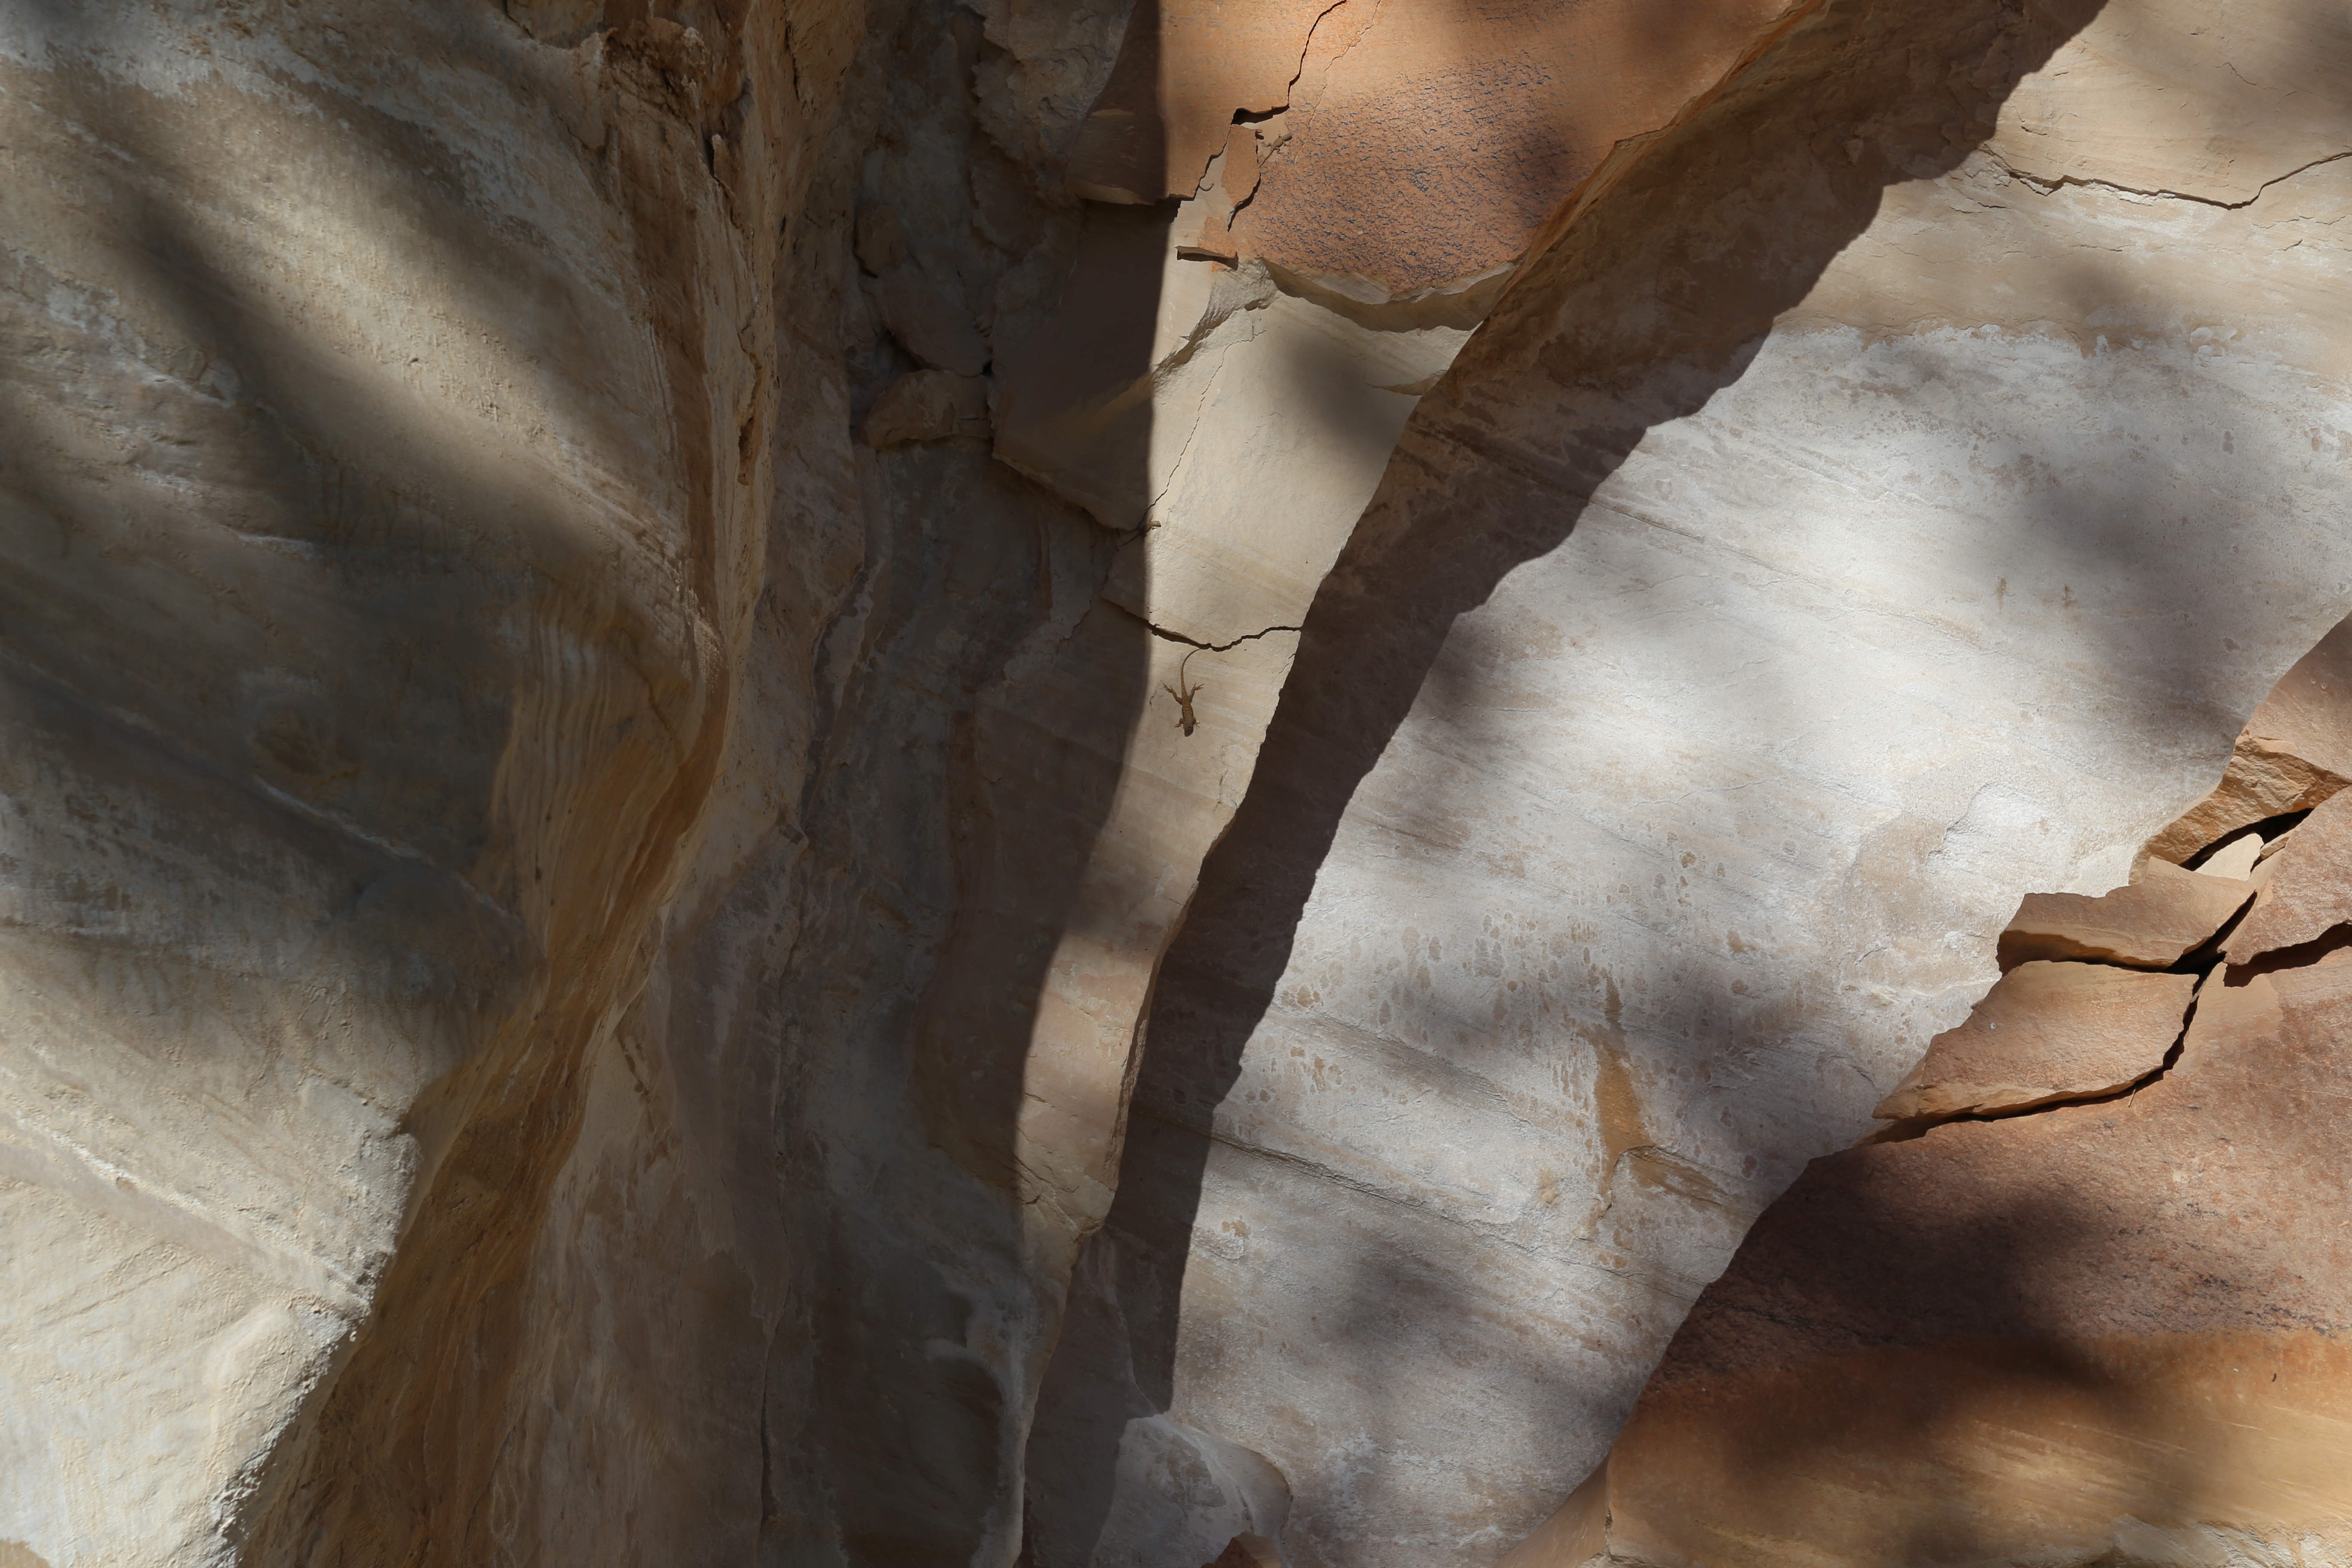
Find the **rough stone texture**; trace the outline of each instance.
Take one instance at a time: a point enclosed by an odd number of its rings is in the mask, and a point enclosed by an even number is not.
[[[1935,1037],[1921,1062],[1872,1113],[1880,1119],[1908,1120],[2013,1110],[2114,1092],[2156,1071],[2179,1035],[2198,979],[2189,974],[2154,974],[2089,963],[2031,962],[2010,970],[1975,1007],[1965,1023]]]
[[[1995,924],[2024,887],[2112,883],[2137,839],[2210,780],[2252,697],[2343,607],[2340,167],[2324,105],[2342,40],[2258,12],[1900,6],[1711,6],[1641,39],[1637,8],[1192,7],[1259,41],[1189,46],[1178,11],[1071,0],[519,0],[421,7],[187,2],[142,8],[19,6],[2,18],[7,552],[0,931],[0,1564],[758,1562],[803,1568],[1128,1564],[1489,1562],[1590,1465],[1685,1306],[1803,1155],[1842,1142],[1987,971]],[[1081,205],[1071,163],[1125,45],[1148,36],[1192,108],[1173,207]],[[2104,104],[2163,100],[2121,140]],[[1388,102],[1394,176],[1368,140]]]
[[[1129,30],[1119,60],[1071,156],[1073,188],[1101,200],[1145,204],[1222,186],[1227,258],[1256,257],[1366,303],[1452,289],[1517,261],[1551,217],[1622,143],[1653,136],[1709,95],[1816,0],[1719,0],[1679,9],[1668,27],[1649,0],[1561,6],[1528,0],[1500,4],[1301,0],[1239,7],[1210,0],[1160,0]]]
[[[1068,174],[1074,191],[1098,201],[1150,205],[1167,197],[1190,198],[1211,161],[1227,146],[1233,124],[1240,115],[1266,116],[1285,108],[1310,37],[1331,6],[1330,0],[1284,0],[1238,6],[1204,0],[1143,0],[1124,36],[1118,60],[1072,149]]]
[[[2341,1418],[2352,1363],[2344,1347],[2347,1253],[2334,1243],[2352,1175],[2335,1116],[2352,1036],[2352,953],[2335,952],[2314,965],[2206,984],[2177,1067],[2126,1100],[1936,1129],[1916,1141],[1859,1149],[1816,1162],[1761,1221],[1678,1333],[1595,1485],[1565,1518],[1514,1563],[1579,1563],[1594,1545],[1616,1563],[1742,1564],[2045,1561],[2296,1563],[2340,1561],[2352,1523],[2352,1444]]]
[[[2147,852],[2178,863],[2242,826],[2317,806],[2352,781],[2352,729],[2342,717],[2352,692],[2352,622],[2337,627],[2291,668],[2254,713],[2240,735],[2223,778],[2209,796],[2151,840]]]
[[[2251,883],[2182,870],[2162,860],[2148,860],[2136,881],[2095,898],[2069,894],[2028,894],[2000,937],[1999,954],[2004,969],[2035,960],[2081,959],[2153,969],[2168,968],[2212,940],[2254,893]]]
[[[2263,862],[2266,877],[2246,915],[2231,934],[2225,952],[2231,964],[2245,964],[2272,952],[2318,941],[2352,919],[2352,795],[2333,797],[2286,836],[2278,851]]]
[[[2273,61],[2345,60],[2343,37],[2285,10],[1986,5],[1829,5],[1575,215],[1411,417],[1381,489],[1316,596],[1253,780],[1158,977],[1114,1208],[1087,1268],[1146,1407],[1270,1458],[1292,1488],[1285,1560],[1301,1565],[1493,1561],[1598,1462],[1683,1310],[1806,1156],[1853,1143],[1876,1104],[1993,979],[2000,929],[2031,889],[2094,895],[2126,881],[2141,844],[2210,788],[2261,696],[2341,617],[2348,590],[2343,386],[2351,360],[2333,305],[2349,165],[2295,148],[2238,154],[2231,208],[2204,198],[2207,137],[2267,111]],[[1088,1457],[1077,1470],[1031,1467],[1032,1517],[1082,1542],[1122,1493],[1111,1454],[1130,1405],[1053,1373],[1031,1447]],[[2172,121],[2156,153],[2085,133],[2099,102],[2150,94]]]
[[[358,1446],[381,1480],[365,1559],[489,1560],[481,1493],[505,1431],[467,1408],[516,1370],[517,1331],[441,1332],[497,1317],[582,1112],[579,1088],[649,970],[649,934],[710,831],[707,798],[728,754],[761,584],[775,400],[767,274],[803,185],[792,166],[812,108],[791,90],[785,7],[740,12],[709,37],[645,18],[569,49],[540,42],[494,8],[327,4],[285,8],[10,6],[0,17],[0,129],[12,170],[0,193],[0,395],[6,508],[0,946],[0,1542],[50,1566],[268,1560],[256,1521]],[[362,1434],[335,1432],[355,1379],[377,1391]],[[823,77],[826,16],[803,8],[801,58]],[[658,1477],[614,1476],[615,1505],[659,1496]],[[432,1370],[376,1378],[381,1354]]]
[[[867,446],[879,448],[912,442],[966,437],[984,439],[988,433],[987,388],[982,377],[939,370],[922,370],[902,376],[886,390],[869,411],[860,434]]]
[[[1635,147],[1685,116],[1812,5],[1815,0],[1714,0],[1675,7],[1670,25],[1649,0],[1611,0],[1566,7],[1539,0],[1382,0],[1350,3],[1327,11],[1305,49],[1276,139],[1262,143],[1255,197],[1231,226],[1237,251],[1355,299],[1375,300],[1454,287],[1517,260],[1620,145]]]

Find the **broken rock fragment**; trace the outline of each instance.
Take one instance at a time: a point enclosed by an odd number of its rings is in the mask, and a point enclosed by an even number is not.
[[[861,437],[868,447],[880,449],[912,442],[943,439],[960,436],[984,437],[988,432],[986,380],[941,370],[924,370],[907,374],[890,385],[876,402],[862,428]]]
[[[2178,1037],[2197,977],[2085,963],[2035,961],[2021,964],[2004,975],[1961,1025],[1935,1037],[1920,1065],[1873,1112],[1881,1119],[1905,1120],[2018,1110],[2119,1090],[2158,1068]]]
[[[2233,931],[2226,949],[2230,964],[2245,964],[2266,953],[2315,941],[2352,919],[2352,794],[2339,794],[2315,810],[2263,865],[2264,881],[2244,921]]]
[[[2147,969],[2165,969],[2210,941],[2252,896],[2254,889],[2246,881],[2200,875],[2153,858],[2145,864],[2137,881],[2096,898],[2060,893],[2027,895],[2000,939],[1998,956],[2004,971],[2034,960],[2085,959]]]
[[[2344,1302],[2352,1292],[2352,1253],[2328,1243],[2352,1194],[2352,1150],[2327,1115],[2352,1065],[2352,952],[2207,991],[2172,1070],[2124,1100],[1940,1127],[1912,1142],[1867,1146],[1816,1161],[1766,1215],[1678,1332],[1600,1474],[1507,1563],[1567,1564],[1605,1552],[1613,1563],[1749,1568],[1971,1562],[2126,1563],[2341,1561],[2341,1521],[2352,1515],[2352,1437],[2341,1417],[2352,1388]]]
[[[2249,829],[2212,851],[2194,868],[2202,875],[2232,879],[2246,879],[2263,853],[2265,842],[2259,832]]]
[[[2336,627],[2284,675],[2242,730],[2223,779],[2208,796],[2148,843],[2148,853],[2176,863],[2235,828],[2319,805],[2352,781],[2352,620]]]

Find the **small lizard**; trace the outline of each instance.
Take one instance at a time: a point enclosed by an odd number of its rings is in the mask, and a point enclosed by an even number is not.
[[[1199,693],[1205,689],[1205,682],[1187,685],[1184,670],[1190,660],[1200,649],[1196,647],[1186,655],[1180,664],[1178,684],[1172,687],[1163,684],[1163,688],[1179,706],[1179,715],[1176,723],[1185,736],[1190,737],[1194,733],[1197,722],[1192,704]]]

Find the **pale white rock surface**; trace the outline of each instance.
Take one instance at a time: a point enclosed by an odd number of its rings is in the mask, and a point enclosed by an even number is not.
[[[814,99],[796,96],[778,6],[704,35],[661,18],[552,46],[495,8],[329,4],[289,7],[158,5],[0,8],[1,425],[0,714],[0,1551],[16,1568],[274,1561],[264,1516],[352,1481],[339,1461],[362,1450],[392,1506],[301,1552],[482,1559],[472,1462],[509,1436],[462,1392],[427,1421],[380,1384],[338,1405],[388,1318],[413,1358],[463,1385],[520,1337],[509,1322],[481,1361],[446,1326],[490,1298],[570,1140],[572,1077],[648,976],[649,933],[697,851],[761,595],[775,396],[768,270],[806,184],[793,169],[824,72],[822,17],[800,17]]]
[[[1295,1494],[1283,1546],[1294,1565],[1494,1561],[1596,1463],[1687,1304],[1801,1163],[1867,1131],[1870,1109],[1992,978],[1995,938],[2023,891],[2122,884],[2143,841],[2212,786],[2244,716],[2352,601],[2345,335],[2326,300],[2343,266],[2344,129],[2319,117],[2272,145],[2253,133],[2344,41],[2274,7],[2208,28],[2200,14],[2126,4],[2056,16],[1995,7],[1824,8],[1724,101],[1654,151],[1516,280],[1501,310],[1412,420],[1379,495],[1316,601],[1249,796],[1215,853],[1157,987],[1117,1205],[1086,1279],[1117,1279],[1134,1384],[1171,1418],[1264,1453]],[[2101,174],[2117,97],[2171,127]],[[1105,1421],[1111,1407],[1049,1382],[1040,1420]],[[1081,1515],[1121,1484],[1099,1462],[1061,1481]]]

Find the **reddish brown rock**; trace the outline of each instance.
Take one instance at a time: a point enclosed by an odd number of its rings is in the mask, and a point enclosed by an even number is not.
[[[2176,863],[2238,827],[2318,805],[2352,781],[2352,620],[2338,626],[2284,675],[2242,730],[2223,779],[2209,796],[2148,842],[2147,852]]]
[[[2266,953],[2315,941],[2352,919],[2352,794],[2340,794],[2322,805],[2285,839],[2279,850],[2263,863],[2264,879],[2254,902],[2226,946],[2230,963],[2245,964]]]
[[[1808,10],[1814,0],[1712,0],[1682,8],[1664,30],[1646,0],[1562,6],[1527,0],[1378,6],[1300,0],[1243,7],[1210,0],[1162,0],[1137,6],[1117,66],[1083,128],[1068,165],[1071,189],[1093,199],[1133,204],[1191,196],[1241,113],[1257,117],[1287,108],[1282,143],[1265,153],[1262,180],[1224,173],[1256,194],[1233,224],[1237,248],[1303,274],[1362,280],[1347,290],[1375,298],[1443,287],[1494,270],[1524,254],[1548,219],[1573,200],[1618,144],[1676,122]]]
[[[2003,976],[1962,1025],[1936,1037],[1920,1064],[1873,1112],[1881,1119],[1906,1120],[2023,1109],[2116,1091],[2156,1070],[2180,1034],[2184,1014],[2197,988],[2197,977],[2084,963],[2039,961],[2021,964]]]
[[[2135,882],[2095,898],[2071,894],[2028,894],[1999,942],[2000,961],[2004,971],[2033,960],[2085,959],[2141,968],[2167,968],[2210,941],[2245,903],[2254,889],[2248,882],[2200,875],[2159,860],[2149,860]]]
[[[1572,205],[1617,145],[1677,122],[1812,5],[1810,0],[1708,0],[1677,8],[1672,26],[1661,28],[1654,7],[1635,0],[1564,6],[1536,0],[1440,0],[1421,5],[1337,6],[1317,26],[1291,92],[1287,141],[1268,158],[1256,198],[1234,224],[1238,247],[1300,274],[1362,280],[1392,296],[1444,287],[1516,260],[1556,212]]]
[[[1568,1563],[1546,1543],[1588,1542],[1596,1521],[1616,1562],[1722,1567],[1987,1561],[2177,1561],[2226,1538],[2253,1561],[2286,1560],[2305,1532],[2352,1510],[2352,1431],[2340,1417],[2352,1394],[2352,1250],[2336,1242],[2352,1193],[2352,1156],[2331,1114],[2352,1067],[2352,953],[2208,991],[2174,1070],[2123,1101],[1937,1128],[1912,1142],[1865,1147],[1817,1161],[1761,1221],[1681,1329],[1595,1484],[1511,1560]]]
[[[1096,200],[1145,204],[1192,195],[1212,157],[1225,144],[1236,113],[1265,114],[1284,107],[1309,38],[1328,0],[1290,0],[1239,6],[1213,0],[1144,0],[1135,7],[1117,64],[1083,127],[1070,159],[1068,180],[1076,193]]]

